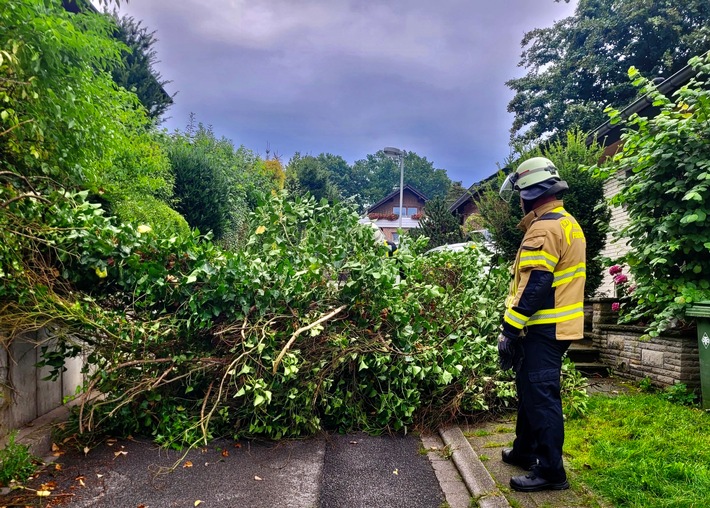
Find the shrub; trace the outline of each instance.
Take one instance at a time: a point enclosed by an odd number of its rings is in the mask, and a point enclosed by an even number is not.
[[[414,237],[424,236],[429,238],[429,247],[433,248],[444,244],[459,243],[464,241],[465,237],[462,229],[459,223],[459,218],[451,213],[448,209],[448,206],[443,198],[438,197],[426,202],[425,209],[426,216],[419,221],[419,226],[408,233]]]
[[[593,168],[598,176],[607,177],[620,170],[628,174],[619,193],[612,198],[612,204],[624,207],[629,216],[629,223],[614,234],[628,243],[630,250],[620,261],[628,266],[636,286],[633,296],[634,306],[623,318],[628,321],[650,320],[649,333],[653,337],[668,327],[683,323],[687,304],[710,298],[710,281],[707,276],[710,271],[710,231],[705,225],[710,197],[709,177],[710,149],[707,139],[710,110],[710,88],[707,83],[710,72],[710,53],[689,61],[697,72],[696,77],[670,97],[662,95],[652,82],[641,76],[634,67],[629,70],[630,78],[661,112],[649,119],[633,114],[626,122],[622,150],[614,156],[610,166]],[[621,112],[609,108],[612,123],[622,121]]]
[[[12,431],[7,437],[7,441],[4,448],[0,449],[0,486],[7,486],[13,481],[24,483],[34,474],[40,461],[29,452],[29,447],[16,442],[17,431]]]
[[[158,235],[168,237],[176,235],[189,235],[190,228],[183,216],[164,203],[150,196],[143,197],[145,198],[128,199],[120,201],[113,205],[113,211],[122,222],[132,225],[137,228],[141,224],[149,224]]]

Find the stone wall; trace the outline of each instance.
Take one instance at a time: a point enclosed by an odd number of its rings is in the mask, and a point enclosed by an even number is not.
[[[586,335],[600,352],[600,360],[609,367],[613,374],[628,379],[639,381],[647,377],[657,386],[671,386],[677,383],[685,383],[690,389],[700,385],[700,371],[697,335],[695,329],[682,332],[672,331],[656,338],[645,338],[645,329],[641,327],[620,325],[616,324],[616,313],[611,311],[611,303],[617,300],[609,298],[599,298],[590,300],[592,324]]]

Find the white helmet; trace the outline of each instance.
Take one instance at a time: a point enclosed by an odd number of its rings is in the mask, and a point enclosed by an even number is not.
[[[372,230],[376,243],[384,243],[387,241],[386,237],[380,228],[377,224],[373,222],[368,223]]]
[[[500,189],[499,194],[502,199],[509,202],[515,192],[519,192],[523,200],[530,201],[534,200],[540,197],[559,193],[568,190],[568,186],[566,182],[560,179],[558,170],[549,159],[542,157],[533,157],[520,164],[515,172],[511,173],[507,176]]]

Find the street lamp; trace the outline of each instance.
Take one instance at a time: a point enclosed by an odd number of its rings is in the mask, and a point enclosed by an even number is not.
[[[385,155],[393,159],[399,159],[400,169],[400,185],[399,208],[399,229],[403,228],[402,227],[403,207],[403,169],[404,151],[394,147],[385,147],[383,151]]]

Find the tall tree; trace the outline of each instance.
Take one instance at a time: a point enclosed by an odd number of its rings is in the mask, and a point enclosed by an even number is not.
[[[519,65],[528,69],[524,77],[510,80],[505,84],[516,92],[507,110],[515,115],[510,138],[530,142],[549,136],[559,136],[575,125],[587,132],[607,120],[602,110],[609,106],[620,108],[632,101],[637,92],[625,76],[630,66],[634,66],[646,76],[667,78],[684,66],[691,56],[702,54],[710,49],[710,3],[706,0],[580,0],[574,15],[558,22],[549,28],[535,29],[525,34],[521,44],[524,48]]]
[[[374,154],[367,155],[366,159],[356,161],[353,167],[353,180],[360,183],[363,205],[366,207],[378,201],[400,186],[400,169],[399,162],[391,159],[381,150]],[[451,182],[445,170],[434,168],[433,163],[413,152],[406,152],[404,158],[404,183],[414,187],[430,199],[447,195]]]
[[[425,215],[420,221],[419,227],[410,231],[410,236],[416,237],[425,236],[430,239],[428,246],[431,248],[446,244],[463,242],[465,238],[458,217],[449,212],[447,203],[443,197],[439,196],[427,202],[424,209]]]
[[[339,200],[340,196],[336,187],[331,178],[331,174],[323,163],[319,158],[311,156],[302,156],[297,152],[291,159],[288,164],[286,170],[286,188],[292,193],[296,195],[301,195],[310,194],[318,200],[325,198],[331,202]]]
[[[469,191],[463,186],[461,181],[452,182],[446,197],[446,202],[447,206],[451,206],[454,203],[461,197],[464,195],[468,195]]]
[[[136,94],[152,120],[159,121],[162,116],[173,103],[173,98],[165,90],[165,85],[171,82],[164,80],[154,66],[157,62],[157,54],[154,48],[156,42],[155,31],[151,32],[132,17],[125,16],[121,18],[114,12],[113,17],[116,24],[115,37],[126,45],[121,54],[123,65],[116,65],[112,71],[112,77],[117,84]]]
[[[90,12],[75,14],[64,9],[60,0],[35,1],[16,0],[0,5],[0,118],[0,169],[19,172],[25,175],[38,174],[55,178],[68,186],[96,187],[100,182],[100,174],[122,147],[133,142],[131,138],[137,131],[144,131],[147,121],[134,95],[116,88],[107,71],[119,62],[120,46],[111,36],[112,24],[103,16]]]

